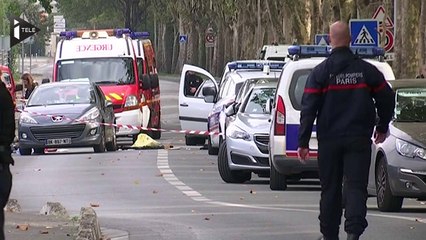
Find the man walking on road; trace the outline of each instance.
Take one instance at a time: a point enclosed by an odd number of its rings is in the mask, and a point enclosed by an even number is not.
[[[0,240],[5,240],[4,230],[5,218],[3,209],[6,205],[8,201],[11,190],[12,184],[12,175],[9,168],[10,164],[14,164],[11,154],[11,145],[14,139],[15,135],[15,125],[14,104],[11,96],[4,83],[0,81],[0,150],[0,205],[1,209],[0,214]]]
[[[377,68],[354,55],[349,47],[351,39],[348,24],[339,21],[331,25],[330,30],[331,55],[314,69],[308,78],[303,95],[299,134],[298,149],[299,160],[303,163],[309,158],[309,140],[311,136],[314,120],[317,119],[318,157],[319,174],[321,186],[320,215],[319,214],[320,228],[324,240],[338,240],[342,211],[342,178],[345,177],[345,220],[344,228],[348,236],[347,240],[357,240],[367,227],[366,214],[367,189],[369,170],[371,159],[371,149],[373,130],[375,143],[381,143],[386,139],[389,123],[392,117],[395,104],[394,93],[385,80],[383,75]],[[376,109],[379,119],[376,125]]]

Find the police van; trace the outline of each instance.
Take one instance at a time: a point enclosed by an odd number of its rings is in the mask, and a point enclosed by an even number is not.
[[[147,101],[152,101],[152,91],[148,90],[150,78],[156,77],[155,60],[151,57],[151,63],[147,63],[146,55],[140,51],[140,56],[145,55],[145,57],[139,63],[139,68],[134,46],[138,46],[137,42],[141,43],[142,49],[144,46],[143,41],[136,40],[141,37],[127,29],[113,29],[111,30],[86,30],[61,32],[59,37],[63,38],[58,42],[53,73],[53,81],[80,81],[84,80],[93,82],[100,86],[107,100],[112,102],[117,124],[129,125],[137,127],[149,126],[151,117],[154,113],[145,114],[145,120],[143,112],[147,105]],[[135,140],[140,132],[138,128],[120,127],[117,132],[117,137],[131,137]],[[149,53],[153,54],[152,48],[146,48]],[[159,118],[157,124],[153,126],[158,126]]]
[[[211,134],[207,137],[208,143],[208,153],[211,155],[217,155],[220,144],[224,140],[225,122],[226,117],[225,110],[227,106],[234,102],[236,97],[245,81],[250,80],[262,80],[265,82],[276,82],[280,75],[284,62],[280,61],[250,60],[237,60],[239,61],[228,62],[225,67],[223,75],[218,85],[215,79],[210,73],[203,69],[198,67],[186,64],[183,66],[180,84],[179,97],[179,117],[182,129],[187,130],[206,131],[218,133],[219,134]],[[196,75],[202,80],[200,85],[194,94],[189,94],[187,90],[188,75]],[[204,144],[206,137],[205,135],[197,135],[193,133],[188,133],[185,137],[185,141],[186,145]]]
[[[293,58],[284,67],[280,78],[278,84],[276,95],[273,101],[271,113],[272,119],[271,124],[269,144],[270,174],[270,188],[273,190],[285,190],[287,186],[287,179],[298,180],[302,178],[318,178],[317,154],[318,144],[314,125],[310,141],[310,160],[305,164],[300,163],[297,156],[298,140],[298,132],[300,121],[301,101],[307,79],[312,70],[326,58],[330,52],[330,46],[290,46],[288,49],[289,54]],[[395,80],[395,76],[389,64],[384,61],[384,50],[381,48],[361,47],[351,49],[366,61],[376,66],[378,70],[382,72],[386,80]]]

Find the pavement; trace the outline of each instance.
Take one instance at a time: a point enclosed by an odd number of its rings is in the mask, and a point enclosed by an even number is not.
[[[38,214],[20,213],[5,212],[5,234],[7,240],[67,240],[76,239],[79,223],[77,219],[63,218],[52,216],[47,216]]]
[[[5,234],[7,240],[72,240],[76,239],[78,235],[79,221],[78,217],[67,218],[65,217],[47,216],[34,213],[18,213],[5,211]],[[129,239],[128,232],[120,230],[112,229],[101,227],[102,238],[98,240],[125,240]]]

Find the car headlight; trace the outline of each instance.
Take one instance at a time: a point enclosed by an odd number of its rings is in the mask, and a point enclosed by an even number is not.
[[[38,122],[33,118],[26,113],[22,113],[20,117],[19,122],[21,124],[38,124]]]
[[[423,159],[426,160],[426,153],[425,149],[421,148],[407,142],[400,139],[396,139],[396,149],[398,153],[404,156],[414,158],[414,157],[418,157]]]
[[[126,99],[124,107],[131,107],[136,106],[138,105],[138,101],[137,97],[133,95],[129,95]]]
[[[97,108],[93,108],[91,109],[78,119],[80,121],[91,121],[95,120],[99,117],[100,113],[98,109]]]
[[[233,125],[230,125],[227,129],[227,134],[230,138],[237,139],[242,139],[248,141],[252,140],[251,139],[251,136],[245,131],[240,128],[237,127]]]

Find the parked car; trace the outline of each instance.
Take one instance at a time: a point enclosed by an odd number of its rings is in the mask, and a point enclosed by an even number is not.
[[[307,79],[312,70],[319,64],[324,61],[330,53],[329,47],[312,45],[298,46],[295,45],[288,48],[289,53],[293,58],[284,66],[277,88],[277,93],[274,99],[274,106],[271,112],[272,118],[269,147],[270,161],[270,186],[271,190],[286,190],[288,179],[298,180],[304,178],[318,178],[317,152],[318,146],[316,135],[315,125],[310,140],[310,158],[305,165],[298,160],[297,152],[298,144],[298,132],[300,120],[301,101]],[[386,80],[394,80],[395,76],[389,64],[383,61],[384,57],[384,52],[383,48],[363,47],[352,48],[353,52],[376,67],[382,72]]]
[[[45,148],[92,147],[95,152],[114,151],[117,149],[116,135],[116,128],[112,124],[116,123],[111,101],[107,100],[98,85],[91,84],[87,81],[82,82],[70,81],[68,82],[59,82],[42,84],[34,90],[20,116],[18,129],[19,143],[19,151],[21,155],[30,155],[33,149],[35,154],[43,154]]]
[[[253,86],[249,92],[240,104],[236,104],[231,107],[227,108],[226,114],[229,116],[236,115],[229,122],[226,131],[226,139],[221,145],[219,149],[218,162],[218,170],[223,181],[229,183],[242,183],[251,179],[252,172],[257,174],[261,177],[269,177],[269,169],[268,146],[269,141],[270,115],[266,106],[270,99],[274,97],[276,89],[276,83],[266,83]]]
[[[398,211],[402,208],[403,198],[416,198],[420,200],[426,200],[426,82],[418,79],[412,79],[410,80],[397,80],[390,82],[396,93],[396,104],[394,117],[389,127],[389,135],[385,141],[381,144],[373,145],[373,150],[368,189],[370,195],[376,196],[379,210],[384,212],[393,211]]]

